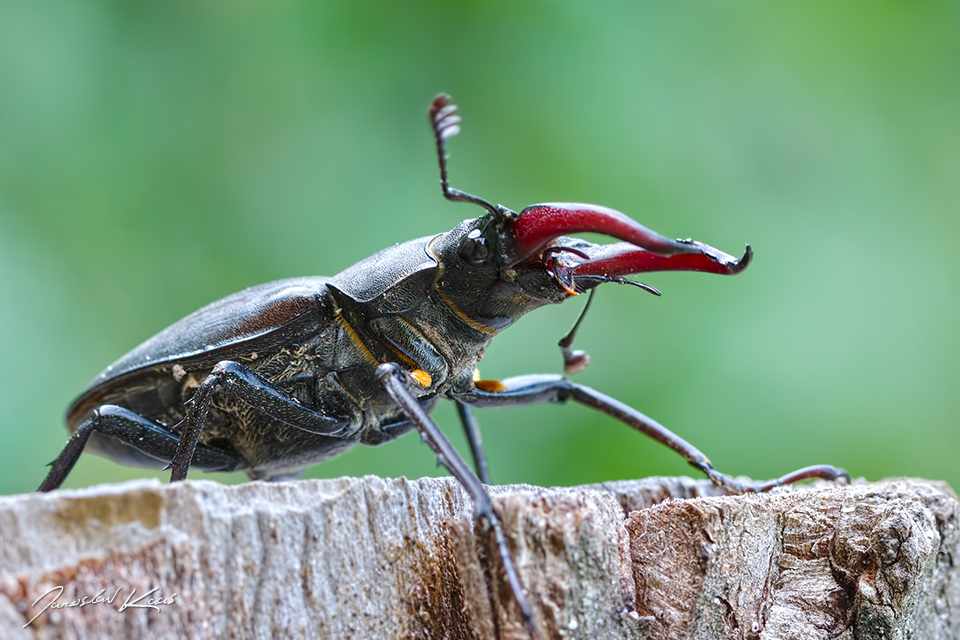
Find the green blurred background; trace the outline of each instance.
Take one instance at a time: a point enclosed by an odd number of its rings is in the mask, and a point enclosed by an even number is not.
[[[333,273],[392,243],[446,230],[479,210],[442,200],[425,110],[438,91],[451,92],[465,119],[463,133],[450,144],[453,185],[516,209],[540,201],[584,201],[615,207],[668,236],[693,237],[735,254],[752,242],[756,264],[737,279],[679,272],[644,278],[665,292],[659,299],[625,287],[603,287],[578,341],[594,362],[578,379],[645,411],[700,447],[722,471],[768,478],[811,463],[832,462],[870,479],[906,475],[945,479],[960,488],[960,258],[960,4],[953,2],[732,2],[720,3],[604,2],[60,2],[7,0],[0,15],[0,493],[33,491],[65,441],[64,408],[102,368],[158,330],[208,302],[252,284],[291,276]],[[569,484],[693,471],[676,455],[608,419],[573,405],[479,412],[494,481]],[[557,343],[582,306],[573,302],[529,315],[495,341],[481,367],[487,378],[561,370]],[[426,447],[412,435],[380,449],[358,449],[310,470],[308,476],[442,474]],[[75,487],[150,475],[85,455],[65,485]],[[454,410],[444,405],[435,415],[462,447]]]

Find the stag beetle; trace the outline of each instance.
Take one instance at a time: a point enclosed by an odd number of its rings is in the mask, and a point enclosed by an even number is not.
[[[447,95],[440,94],[428,109],[438,154],[442,192],[447,199],[480,205],[486,213],[463,222],[451,231],[406,242],[381,251],[334,276],[293,278],[254,286],[206,306],[157,334],[106,368],[67,410],[67,425],[72,434],[39,490],[58,489],[84,449],[133,466],[172,468],[172,481],[184,480],[190,466],[209,471],[245,471],[252,479],[275,480],[298,475],[304,468],[340,454],[358,443],[377,446],[416,429],[472,497],[478,522],[493,531],[510,585],[531,636],[539,635],[484,483],[490,483],[471,407],[503,407],[572,400],[597,409],[675,450],[717,484],[736,492],[758,491],[807,478],[848,478],[844,471],[827,465],[804,468],[770,483],[745,486],[716,470],[702,453],[655,421],[623,403],[559,375],[526,375],[500,381],[478,380],[475,367],[493,338],[524,314],[544,305],[559,303],[608,282],[638,285],[659,296],[654,288],[624,278],[647,271],[685,270],[735,276],[746,268],[753,254],[749,246],[741,260],[694,240],[669,240],[617,211],[596,205],[560,203],[531,205],[519,213],[448,186],[445,141],[459,132],[459,118]],[[456,402],[478,473],[471,470],[428,415],[442,397]],[[561,344],[568,374],[586,365],[586,353],[569,349],[583,314]],[[582,232],[598,232],[622,241],[602,246],[564,235]]]

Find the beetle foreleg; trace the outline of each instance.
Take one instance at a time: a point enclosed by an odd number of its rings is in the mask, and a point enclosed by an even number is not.
[[[837,479],[849,480],[849,475],[842,469],[826,465],[821,465],[804,468],[767,483],[744,484],[714,469],[708,458],[695,447],[656,421],[633,408],[593,389],[574,383],[561,375],[528,375],[511,378],[500,382],[500,391],[487,391],[477,388],[466,394],[456,396],[455,400],[481,407],[499,407],[520,406],[550,402],[562,403],[570,399],[600,411],[630,426],[679,453],[694,467],[706,474],[715,484],[736,493],[767,491],[775,487],[810,478]]]
[[[264,378],[244,366],[232,361],[222,361],[216,365],[187,403],[189,407],[183,421],[180,442],[171,464],[172,471],[171,482],[185,479],[214,392],[218,390],[242,400],[256,410],[295,428],[314,434],[334,438],[341,436],[350,423],[347,419],[329,416],[302,405],[294,398],[276,387]]]
[[[506,539],[488,493],[479,480],[443,433],[406,386],[406,375],[400,365],[388,363],[378,366],[377,377],[388,393],[410,418],[422,435],[424,440],[437,455],[439,460],[461,484],[470,496],[474,504],[474,519],[483,526],[493,529],[498,550],[510,586],[521,613],[524,625],[533,639],[541,637],[535,622],[532,609],[527,599],[506,543]]]
[[[103,405],[96,410],[93,415],[74,431],[60,455],[51,464],[51,469],[38,491],[47,492],[58,488],[73,468],[93,432],[112,437],[155,458],[161,463],[171,460],[180,441],[178,437],[160,425],[125,408],[114,405]],[[192,454],[192,464],[206,471],[229,471],[237,467],[240,461],[202,444]]]

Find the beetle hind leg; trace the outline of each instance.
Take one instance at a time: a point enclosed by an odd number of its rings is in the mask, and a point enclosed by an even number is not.
[[[109,436],[163,463],[172,460],[180,441],[178,437],[159,424],[141,416],[131,410],[115,405],[103,405],[72,434],[62,452],[51,464],[51,470],[37,491],[46,492],[59,488],[72,469],[82,453],[90,437],[95,432],[105,436]],[[230,471],[240,466],[241,462],[235,458],[207,446],[201,444],[195,451],[192,462],[194,466],[207,471]]]

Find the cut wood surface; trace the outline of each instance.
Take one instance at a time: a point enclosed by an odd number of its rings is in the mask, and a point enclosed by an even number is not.
[[[469,499],[452,479],[387,479],[367,477],[226,486],[204,480],[168,485],[147,481],[0,498],[0,638],[138,638],[527,638],[486,531],[474,530]],[[652,478],[576,488],[492,487],[514,557],[545,638],[672,638],[923,639],[960,638],[959,503],[947,484],[908,479],[840,486],[822,483],[759,495],[725,496],[707,482],[681,478]],[[113,601],[61,607],[97,598]]]

